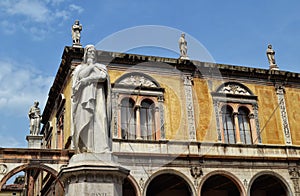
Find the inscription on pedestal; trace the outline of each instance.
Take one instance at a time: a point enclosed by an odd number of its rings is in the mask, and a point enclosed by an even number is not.
[[[97,192],[95,193],[91,193],[90,196],[111,196],[111,194],[106,192]]]

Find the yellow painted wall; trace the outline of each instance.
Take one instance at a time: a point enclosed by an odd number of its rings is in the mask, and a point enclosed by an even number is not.
[[[72,86],[72,80],[70,77],[67,82],[63,91],[63,93],[65,97],[66,100],[65,105],[64,123],[64,141],[63,148],[66,145],[68,138],[71,134],[71,104]]]
[[[115,83],[115,82],[118,78],[124,74],[125,74],[124,71],[110,70],[108,70],[108,73],[110,77],[110,81],[111,83]]]
[[[57,141],[55,140],[57,140],[56,133],[56,119],[55,115],[57,110],[56,109],[55,107],[54,110],[52,114],[51,113],[50,121],[52,125],[53,128],[52,131],[51,147],[53,149],[57,147],[56,145]]]
[[[194,95],[195,111],[196,129],[197,133],[197,141],[216,142],[217,140],[216,118],[215,112],[214,111],[212,98],[208,86],[207,81],[203,79],[195,78],[194,81],[193,91]]]
[[[276,95],[274,86],[258,85],[257,84],[253,90],[254,94],[258,96],[258,106],[259,106],[258,110],[260,127],[261,131],[262,143],[267,144],[283,144],[285,143],[284,139],[282,126],[281,121],[280,111],[278,105],[277,95]]]
[[[164,103],[165,123],[166,139],[181,140],[188,139],[186,117],[185,102],[185,98],[183,90],[184,90],[182,84],[179,79],[180,78],[170,77],[159,77],[161,78],[156,78],[160,84],[163,89],[164,87],[165,91],[164,97],[165,99]]]
[[[285,91],[286,89],[285,99],[288,117],[290,130],[291,131],[292,141],[293,145],[300,145],[300,89],[290,88],[286,88]]]

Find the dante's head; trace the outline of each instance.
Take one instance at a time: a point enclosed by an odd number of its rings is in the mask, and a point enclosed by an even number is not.
[[[84,50],[84,55],[83,59],[84,63],[87,63],[87,59],[92,59],[95,63],[96,57],[96,50],[94,46],[95,45],[87,45]]]

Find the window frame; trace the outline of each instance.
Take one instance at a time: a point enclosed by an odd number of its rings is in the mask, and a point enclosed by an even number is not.
[[[121,103],[123,99],[132,99],[134,102],[134,110],[136,117],[136,137],[131,139],[142,140],[160,140],[165,139],[164,124],[164,104],[163,106],[164,98],[164,88],[161,88],[159,84],[151,77],[142,73],[134,72],[132,73],[125,74],[118,79],[112,84],[113,106],[113,131],[113,138],[131,140],[127,138],[122,137],[121,124],[122,120],[121,113],[121,109],[122,105]],[[153,124],[152,137],[143,138],[141,127],[141,116],[142,102],[147,100],[151,101],[153,105],[152,111],[153,113]],[[135,77],[143,79],[144,83],[132,82]],[[126,82],[130,82],[127,85]]]
[[[213,101],[215,114],[216,114],[216,118],[218,138],[218,142],[227,143],[225,140],[223,124],[222,109],[225,106],[229,106],[233,109],[232,113],[234,120],[236,143],[237,144],[253,145],[254,144],[261,143],[260,129],[259,125],[258,116],[258,111],[257,96],[253,95],[253,93],[244,85],[240,83],[234,82],[226,82],[218,87],[216,91],[211,93]],[[238,117],[239,113],[239,108],[246,108],[249,112],[249,125],[251,133],[251,143],[244,142],[241,139],[241,133],[239,125],[239,121]],[[239,90],[235,92],[236,88]]]

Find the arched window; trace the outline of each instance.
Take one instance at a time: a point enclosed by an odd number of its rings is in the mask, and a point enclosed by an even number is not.
[[[121,102],[121,129],[122,139],[136,139],[136,113],[134,110],[134,102],[132,99],[128,98],[124,98]]]
[[[240,107],[238,110],[238,122],[239,126],[240,136],[241,143],[248,144],[252,144],[251,128],[250,124],[249,111],[248,109],[244,107]]]
[[[112,86],[112,105],[113,109],[112,114],[112,131],[114,139],[141,140],[156,140],[165,139],[164,120],[164,90],[155,79],[143,73],[133,72],[122,75],[119,79],[118,78]]]
[[[224,139],[225,143],[234,144],[236,143],[236,139],[235,130],[233,114],[233,109],[229,106],[226,105],[222,107],[222,113],[223,131]]]
[[[217,121],[216,126],[217,124],[218,141],[221,142],[233,144],[254,144],[261,143],[261,136],[258,117],[258,99],[248,87],[240,83],[236,82],[226,82],[218,87],[215,92],[212,92],[211,94],[213,98],[215,112]]]
[[[155,109],[153,101],[146,99],[141,102],[140,115],[140,121],[141,137],[146,140],[155,140],[155,113],[154,109]]]

